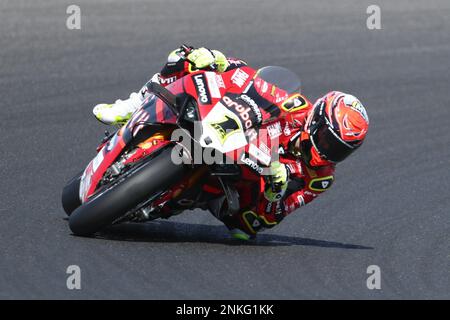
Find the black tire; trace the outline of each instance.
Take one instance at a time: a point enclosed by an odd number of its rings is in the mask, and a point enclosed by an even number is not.
[[[63,209],[69,217],[73,211],[81,205],[81,202],[79,197],[79,193],[80,181],[83,171],[82,171],[71,179],[66,185],[63,189],[61,198]]]
[[[111,187],[93,198],[76,209],[69,217],[69,226],[74,235],[87,236],[91,235],[109,225],[122,216],[128,211],[144,201],[157,192],[168,188],[183,177],[186,170],[186,166],[174,164],[171,159],[171,155],[172,147],[163,150],[153,158],[140,166],[132,169],[126,174],[126,178],[121,180]]]

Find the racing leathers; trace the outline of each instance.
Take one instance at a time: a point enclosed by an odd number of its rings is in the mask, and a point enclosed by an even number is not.
[[[292,144],[298,136],[305,133],[303,129],[313,107],[306,97],[298,93],[289,95],[282,90],[268,84],[264,80],[256,78],[253,84],[254,88],[261,98],[268,101],[281,110],[282,114],[279,119],[268,127],[269,135],[278,137],[279,145],[267,147],[272,149],[276,147],[279,157],[279,163],[287,170],[286,188],[277,190],[281,193],[278,198],[272,196],[271,191],[270,177],[261,177],[259,185],[238,190],[240,196],[241,212],[232,216],[227,216],[222,220],[232,232],[233,236],[240,239],[246,239],[265,229],[274,227],[282,221],[289,214],[312,201],[323,192],[330,188],[334,180],[335,165],[330,162],[325,162],[318,165],[307,161],[303,155],[292,151]]]

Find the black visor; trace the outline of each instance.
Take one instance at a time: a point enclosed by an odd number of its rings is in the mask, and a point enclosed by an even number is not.
[[[340,162],[350,155],[356,148],[356,147],[349,144],[340,138],[339,134],[333,127],[325,115],[325,105],[324,101],[321,105],[316,107],[310,125],[310,135],[312,143],[320,155],[320,156],[329,161],[334,162]]]

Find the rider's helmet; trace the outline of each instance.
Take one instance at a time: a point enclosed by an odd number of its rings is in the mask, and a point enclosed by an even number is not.
[[[337,91],[333,91],[318,100],[314,105],[306,121],[304,129],[291,143],[293,151],[302,157],[306,164],[312,167],[328,165],[342,161],[358,148],[360,147],[364,140],[368,130],[369,122],[368,116],[365,109],[359,100],[354,96]]]

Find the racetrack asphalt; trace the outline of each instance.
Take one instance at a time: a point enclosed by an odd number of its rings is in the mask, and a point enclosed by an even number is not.
[[[412,1],[376,1],[381,9],[381,30],[368,30],[366,9],[373,1],[237,1],[196,0],[192,1],[76,1],[81,9],[81,30],[68,30],[66,8],[72,1],[40,0],[5,0],[0,2],[0,169],[0,299],[86,298],[187,299],[419,299],[450,298],[450,133],[450,2],[446,0]],[[105,128],[92,117],[91,109],[95,104],[127,97],[131,91],[139,89],[152,74],[159,71],[169,52],[183,43],[219,49],[228,55],[243,58],[253,66],[280,65],[295,71],[302,79],[304,93],[312,100],[333,89],[349,92],[359,97],[367,109],[371,120],[368,138],[361,149],[337,168],[336,180],[332,188],[312,203],[289,216],[279,226],[262,234],[256,242],[243,245],[229,239],[225,228],[208,213],[199,211],[188,212],[166,221],[118,226],[95,239],[72,236],[59,200],[64,183],[84,167],[92,157]],[[81,267],[81,290],[68,290],[66,269],[70,264]],[[378,265],[381,271],[381,290],[369,290],[366,285],[369,265]]]

